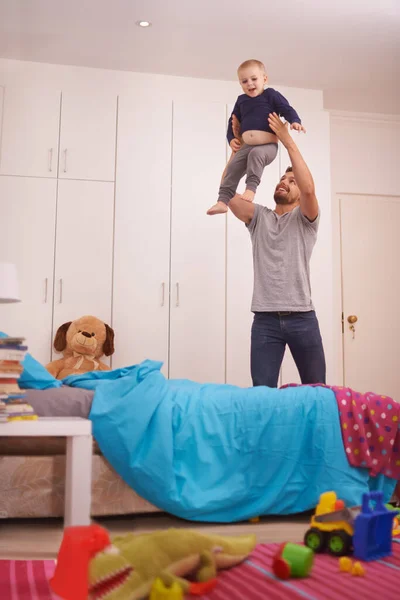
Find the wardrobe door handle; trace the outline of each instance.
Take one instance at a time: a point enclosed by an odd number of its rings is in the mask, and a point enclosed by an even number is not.
[[[165,303],[165,284],[166,283],[162,282],[161,287],[161,306],[163,307]]]
[[[67,149],[65,149],[64,152],[64,168],[63,170],[65,174],[67,171]]]
[[[180,287],[179,283],[176,283],[176,307],[179,307],[180,303]]]
[[[48,287],[48,279],[46,276],[45,280],[45,284],[44,297],[44,303],[47,303]]]
[[[63,300],[63,281],[62,277],[59,281],[59,303],[61,304]]]
[[[48,167],[49,172],[52,172],[52,168],[53,152],[53,148],[50,148],[49,153],[49,169]]]

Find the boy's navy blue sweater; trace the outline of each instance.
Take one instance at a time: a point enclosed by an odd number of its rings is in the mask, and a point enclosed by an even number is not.
[[[249,130],[258,130],[273,133],[269,126],[268,119],[269,114],[275,112],[280,116],[282,116],[291,124],[295,122],[301,123],[300,118],[295,109],[291,107],[285,97],[277,91],[272,88],[267,88],[261,95],[254,97],[250,97],[245,94],[240,95],[237,100],[228,123],[227,139],[229,144],[234,137],[232,126],[232,115],[234,114],[238,119],[240,123],[240,130],[241,134]]]

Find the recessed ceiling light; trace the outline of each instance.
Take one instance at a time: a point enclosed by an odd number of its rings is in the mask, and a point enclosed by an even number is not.
[[[151,26],[151,22],[144,20],[140,20],[142,21],[137,21],[137,25],[144,28],[149,27]]]

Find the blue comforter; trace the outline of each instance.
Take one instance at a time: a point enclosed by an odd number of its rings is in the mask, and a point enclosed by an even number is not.
[[[90,415],[94,435],[105,457],[125,481],[141,496],[165,511],[185,519],[201,521],[231,522],[266,514],[292,514],[314,508],[322,491],[333,490],[349,505],[360,504],[362,492],[380,488],[388,501],[396,482],[383,476],[371,479],[366,469],[351,468],[344,451],[336,398],[330,389],[315,387],[301,387],[278,390],[263,387],[244,389],[228,385],[200,384],[185,380],[166,380],[160,371],[161,363],[146,361],[137,366],[105,372],[94,372],[66,378],[63,384],[96,390]]]

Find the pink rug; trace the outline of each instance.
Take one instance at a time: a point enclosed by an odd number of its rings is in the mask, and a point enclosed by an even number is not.
[[[303,579],[292,579],[284,581],[275,578],[271,570],[272,560],[279,546],[278,544],[259,544],[246,562],[231,570],[219,573],[217,586],[210,594],[202,596],[202,600],[365,600],[400,600],[400,538],[393,542],[393,556],[370,563],[363,563],[367,574],[363,577],[355,577],[350,574],[339,572],[338,560],[326,554],[316,555],[310,577]],[[196,597],[190,596],[191,600]]]
[[[55,567],[55,561],[51,560],[40,560],[28,561],[20,560],[14,561],[0,560],[0,600],[57,600],[57,597],[51,591],[48,582],[53,575]]]
[[[365,563],[366,573],[365,577],[356,577],[346,573],[339,573],[338,560],[324,554],[316,556],[310,578],[282,581],[275,578],[271,570],[272,558],[278,548],[277,544],[259,544],[246,562],[234,569],[219,573],[217,587],[210,594],[201,596],[201,600],[360,600],[376,600],[380,598],[387,600],[398,600],[400,596],[400,537],[393,544],[393,556],[369,563]],[[51,592],[48,581],[52,577],[55,567],[55,561],[0,561],[0,600],[55,600],[59,598]]]

